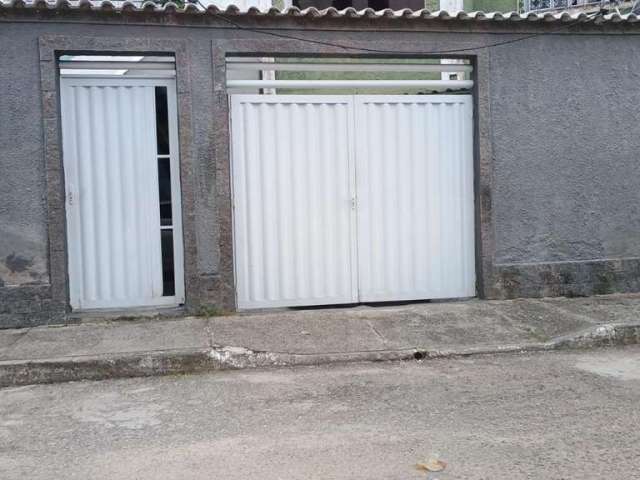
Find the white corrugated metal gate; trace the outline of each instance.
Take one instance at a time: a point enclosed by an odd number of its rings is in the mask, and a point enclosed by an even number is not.
[[[242,307],[351,303],[357,300],[356,263],[355,209],[350,208],[355,186],[352,131],[353,125],[352,97],[347,96],[243,96],[232,96],[235,260],[237,279],[238,304]]]
[[[184,302],[178,158],[175,80],[124,78],[89,78],[80,76],[61,79],[62,122],[65,177],[70,299],[73,309],[112,308],[154,305],[172,305]]]
[[[471,95],[231,95],[232,164],[235,260],[238,307],[244,308],[466,297],[475,295],[475,278],[473,209],[472,99]]]
[[[358,218],[359,301],[382,301],[466,297],[475,296],[472,124],[472,100],[470,95],[384,96],[355,96],[356,124],[356,161]]]

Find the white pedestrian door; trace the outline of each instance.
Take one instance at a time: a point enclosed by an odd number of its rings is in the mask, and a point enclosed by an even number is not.
[[[398,95],[347,96],[231,95],[235,267],[238,307],[245,308],[467,297],[475,295],[473,209],[472,99],[470,95]]]
[[[175,81],[162,79],[100,78],[61,78],[61,103],[66,200],[70,302],[73,309],[113,308],[179,304],[184,302],[181,217],[179,178]]]

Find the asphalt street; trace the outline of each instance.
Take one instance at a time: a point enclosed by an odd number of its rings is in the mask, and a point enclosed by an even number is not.
[[[0,390],[0,479],[128,479],[426,479],[640,479],[640,346],[560,353],[518,354],[416,362],[358,364],[264,370],[227,371],[211,374],[28,386]],[[433,474],[416,469],[415,464],[435,459],[447,463],[444,470]]]

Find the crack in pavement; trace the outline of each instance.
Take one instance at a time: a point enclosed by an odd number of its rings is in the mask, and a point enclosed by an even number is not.
[[[542,306],[548,310],[553,311],[556,313],[560,312],[561,313],[577,320],[593,324],[605,323],[605,320],[600,320],[591,316],[574,312],[569,309],[560,306],[555,302],[548,301],[544,301],[539,299],[529,299],[530,302],[538,305]]]
[[[371,322],[369,319],[365,319],[367,324],[370,328],[382,342],[386,345],[388,344],[388,340],[379,332]]]
[[[212,349],[216,347],[215,345],[214,338],[213,326],[211,324],[210,319],[207,319],[204,329],[205,332],[207,337],[207,341],[208,347]]]
[[[7,348],[11,348],[15,346],[23,340],[32,329],[30,326],[29,328],[18,330],[20,331],[16,334],[16,338],[5,347]]]

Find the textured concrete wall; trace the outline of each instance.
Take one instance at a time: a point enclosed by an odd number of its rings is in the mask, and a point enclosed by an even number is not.
[[[638,130],[640,126],[640,66],[640,39],[625,37],[605,37],[573,38],[550,36],[494,49],[491,55],[491,98],[493,121],[492,135],[495,177],[494,208],[496,223],[496,259],[497,263],[585,260],[640,256],[640,175]]]
[[[640,170],[637,166],[637,128],[639,117],[640,37],[609,35],[547,35],[487,50],[471,51],[471,55],[483,55],[478,103],[487,113],[478,129],[482,142],[479,154],[488,157],[489,167],[480,172],[489,187],[477,194],[488,216],[481,230],[490,233],[482,238],[481,296],[501,297],[599,293],[639,290],[640,266]],[[0,126],[0,327],[65,320],[59,310],[48,316],[50,274],[48,270],[47,199],[38,41],[44,35],[137,39],[183,40],[186,44],[191,87],[190,124],[180,126],[191,129],[195,206],[196,270],[201,284],[191,296],[204,303],[218,302],[220,268],[221,262],[220,200],[216,195],[216,175],[225,175],[224,161],[215,154],[229,148],[214,119],[221,111],[215,102],[212,44],[218,39],[260,39],[267,46],[271,38],[256,33],[207,28],[204,22],[169,18],[167,26],[141,25],[143,18],[124,26],[117,17],[72,14],[73,24],[46,20],[28,23],[11,23],[10,16],[1,17]],[[507,38],[487,31],[538,31],[550,27],[533,25],[422,23],[395,20],[371,26],[366,20],[352,22],[328,19],[322,25],[338,29],[334,32],[304,32],[305,37],[344,43],[353,42],[395,50],[409,47],[426,51],[492,43]],[[274,26],[300,27],[309,20],[262,20]],[[405,30],[401,32],[374,31],[382,27]],[[21,21],[31,17],[24,12],[15,14]]]
[[[640,287],[640,170],[638,158],[640,111],[637,107],[640,101],[640,38],[636,36],[595,36],[582,37],[553,35],[491,49],[491,79],[492,139],[494,178],[493,205],[495,232],[495,290],[492,296],[567,295],[637,291]]]
[[[11,40],[11,29],[0,28],[0,58],[3,66],[0,71],[0,163],[0,287],[48,282],[47,263],[46,208],[43,163],[41,100],[38,89],[39,79],[37,42],[22,44]]]
[[[16,327],[36,325],[62,319],[60,312],[51,306],[48,269],[47,211],[46,206],[41,98],[39,90],[39,65],[37,41],[30,35],[31,42],[19,43],[14,36],[18,26],[0,27],[0,60],[3,66],[0,70],[0,174],[0,328]]]

